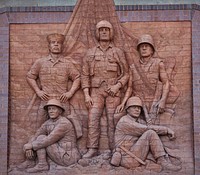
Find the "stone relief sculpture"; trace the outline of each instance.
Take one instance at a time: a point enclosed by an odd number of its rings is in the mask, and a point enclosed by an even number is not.
[[[130,76],[128,88],[126,92],[125,96],[121,104],[117,107],[116,112],[118,113],[122,111],[128,98],[133,94],[139,96],[142,100],[144,104],[144,111],[145,109],[148,124],[155,123],[159,113],[163,113],[165,109],[165,106],[169,91],[170,87],[167,73],[165,69],[165,66],[162,60],[155,56],[154,57],[155,49],[154,42],[152,36],[146,34],[141,36],[138,41],[137,47],[140,57],[137,63],[137,65],[133,64],[130,67]]]
[[[64,107],[66,112],[65,112],[64,116],[70,115],[70,107],[69,100],[80,87],[80,74],[79,72],[70,60],[70,58],[62,56],[62,53],[65,36],[61,34],[54,33],[47,36],[48,45],[49,49],[49,55],[46,57],[37,60],[33,65],[27,75],[27,80],[29,84],[35,92],[34,99],[37,95],[41,99],[41,103],[39,108],[37,118],[38,116],[38,120],[37,126],[39,127],[46,119],[46,112],[43,107],[47,101],[53,98],[59,99]],[[81,127],[79,122],[80,121],[73,119],[77,117],[75,115],[74,118],[70,118],[74,124],[77,130],[77,135],[79,138],[82,134]],[[69,80],[72,80],[73,82],[70,90],[68,91]]]
[[[90,3],[83,0],[79,0],[73,17],[69,22],[65,35],[55,33],[47,36],[47,40],[49,44],[49,56],[37,60],[31,68],[27,75],[27,79],[35,94],[32,101],[38,97],[42,100],[39,108],[37,128],[42,124],[34,137],[28,143],[23,146],[27,161],[17,167],[21,170],[27,169],[28,173],[47,171],[49,167],[47,159],[51,159],[56,165],[67,166],[79,162],[73,167],[75,172],[77,169],[84,170],[84,166],[89,166],[94,165],[100,167],[105,165],[111,169],[118,171],[118,166],[124,167],[121,172],[127,169],[134,169],[143,165],[147,168],[149,160],[153,161],[160,169],[172,171],[177,171],[181,170],[180,161],[174,163],[166,156],[171,156],[168,149],[162,141],[163,136],[170,136],[169,145],[175,137],[174,131],[168,127],[153,124],[159,124],[159,115],[166,111],[165,107],[170,93],[170,89],[174,82],[170,81],[170,77],[168,73],[165,69],[165,63],[155,55],[155,45],[152,36],[143,34],[134,48],[135,39],[120,26],[120,22],[114,18],[108,18],[108,13],[102,14],[101,10],[94,11],[97,16],[94,20],[87,13],[85,8],[88,4],[88,9],[93,12],[92,4],[96,8],[103,4],[108,4],[110,10],[113,3],[114,4],[112,0],[104,0],[104,3],[99,0],[95,0],[95,3]],[[85,102],[83,105],[87,106],[88,110],[82,110],[84,114],[89,114],[82,121],[74,116],[69,118],[70,110],[69,100],[80,87],[80,80]],[[98,151],[100,143],[101,126],[100,121],[104,112],[106,113],[107,125],[108,146],[110,150],[108,154],[108,159],[102,160]],[[69,53],[78,57],[84,63],[78,66],[82,67],[81,75],[71,61],[71,58],[65,57]],[[51,119],[51,114],[52,107],[60,111],[59,115],[56,120]],[[81,121],[87,123],[88,128],[84,128],[87,136],[78,140],[82,135]],[[128,113],[114,122],[114,112],[120,113],[122,111]],[[73,40],[73,42],[69,47],[64,44],[65,37],[69,37],[68,44]],[[138,52],[140,57],[137,59],[134,51],[129,51],[129,47]],[[81,19],[83,11],[88,18]],[[73,82],[70,90],[68,90],[69,81]],[[63,50],[63,45],[68,49],[65,54]],[[87,139],[87,153],[85,153],[85,145]],[[82,95],[79,99],[75,99],[75,102],[82,100]],[[85,50],[90,46],[91,47],[85,55]],[[133,63],[129,68],[127,62]],[[92,24],[97,21],[101,21],[96,24],[96,26]],[[47,139],[53,137],[53,142]],[[109,23],[106,19],[112,19]],[[64,124],[58,123],[63,120]],[[57,127],[58,133],[54,132]],[[128,34],[129,39],[125,40]],[[127,47],[122,47],[123,43]],[[173,66],[170,67],[172,73]],[[175,87],[173,92],[177,92]],[[173,98],[173,103],[177,99]],[[148,170],[152,171],[151,166]],[[50,119],[46,120],[49,115]],[[53,125],[58,126],[53,128]]]
[[[49,170],[49,166],[47,157],[57,164],[63,166],[68,166],[77,162],[83,166],[88,166],[94,156],[98,156],[98,152],[100,131],[100,119],[105,108],[108,121],[108,139],[110,152],[106,164],[116,167],[121,166],[130,169],[134,169],[142,165],[146,166],[148,161],[153,160],[162,170],[177,171],[181,170],[180,161],[174,165],[167,157],[168,153],[160,137],[164,135],[168,136],[172,139],[175,139],[175,132],[166,126],[152,125],[155,121],[159,112],[163,112],[167,95],[169,91],[169,85],[167,75],[165,71],[164,64],[160,59],[152,57],[155,47],[151,35],[143,35],[139,41],[137,48],[141,56],[140,59],[141,68],[140,73],[144,73],[148,78],[150,85],[155,88],[155,94],[152,94],[145,86],[142,81],[144,77],[140,78],[136,72],[135,64],[131,65],[129,70],[123,51],[113,46],[112,42],[113,34],[113,28],[109,21],[102,20],[96,26],[96,36],[99,42],[96,47],[89,49],[83,61],[81,80],[83,92],[85,96],[85,102],[89,110],[88,127],[87,153],[81,157],[76,144],[77,140],[74,123],[72,123],[66,118],[69,108],[63,106],[79,87],[80,83],[80,75],[72,63],[67,60],[60,55],[62,53],[63,35],[59,34],[54,34],[48,35],[48,40],[50,44],[50,54],[55,55],[56,61],[50,56],[36,61],[27,75],[28,81],[42,101],[40,108],[43,106],[43,117],[47,114],[49,118],[38,130],[35,135],[23,148],[27,160],[18,166],[18,170],[25,170],[29,173],[40,172]],[[66,91],[67,78],[71,78],[74,82],[70,92],[63,93],[58,92],[60,85],[64,86]],[[123,116],[115,127],[113,115],[116,109],[119,112],[123,110],[124,107],[127,115]],[[128,81],[128,88],[120,106],[121,91],[125,86]],[[157,93],[157,82],[161,80],[163,88]],[[152,119],[151,112],[152,106],[156,111]],[[141,97],[129,97],[133,94]],[[152,100],[146,102],[146,98]],[[59,80],[64,83],[59,84]],[[144,98],[143,103],[140,98]],[[160,107],[153,106],[156,104]],[[66,70],[70,70],[69,74]],[[86,160],[86,162],[78,160]],[[61,67],[54,67],[56,65]]]
[[[114,134],[114,121],[113,116],[115,109],[120,103],[120,90],[124,87],[128,80],[128,67],[124,53],[120,49],[113,46],[112,41],[114,33],[113,32],[113,28],[110,22],[103,20],[96,24],[96,37],[99,43],[95,48],[89,49],[86,56],[83,60],[82,74],[81,77],[82,87],[84,94],[85,98],[85,102],[89,110],[88,125],[88,135],[87,146],[89,149],[87,153],[82,157],[86,158],[90,158],[97,155],[98,148],[99,144],[100,128],[100,119],[103,113],[105,107],[108,124],[108,135],[109,145],[110,151],[112,151],[114,142],[113,138]]]
[[[134,96],[134,97],[129,98],[126,104],[125,109],[128,115],[123,116],[119,121],[116,127],[115,136],[115,151],[113,155],[111,160],[111,164],[115,166],[122,166],[130,169],[134,169],[141,165],[146,165],[146,161],[150,152],[153,155],[154,161],[161,165],[163,170],[178,171],[181,169],[181,165],[174,165],[168,160],[166,156],[166,152],[161,140],[159,137],[161,135],[168,135],[171,139],[175,139],[175,135],[174,131],[167,127],[163,126],[153,125],[147,126],[144,120],[144,114],[142,100],[138,97]]]
[[[42,125],[37,131],[35,135],[31,139],[29,142],[24,145],[23,149],[25,153],[26,157],[26,161],[19,165],[17,169],[25,170],[29,173],[35,173],[49,170],[49,166],[47,162],[47,156],[53,161],[59,165],[66,166],[73,164],[79,160],[81,156],[77,148],[76,140],[76,136],[74,128],[71,122],[67,118],[62,116],[62,115],[65,110],[59,101],[55,99],[50,99],[43,109],[48,112],[49,119],[45,122]],[[35,163],[37,158],[37,164]]]

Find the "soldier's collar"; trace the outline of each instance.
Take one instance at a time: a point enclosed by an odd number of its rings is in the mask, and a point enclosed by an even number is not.
[[[61,61],[59,62],[64,62],[64,57],[61,55],[56,61],[56,62]],[[50,61],[54,60],[53,59],[50,54],[48,57],[49,62]]]
[[[63,116],[59,115],[58,117],[53,119],[52,118],[48,119],[52,121],[52,122],[56,122]]]
[[[144,65],[152,64],[153,60],[154,60],[154,56],[151,56],[147,62],[144,62],[140,57],[139,62]]]
[[[113,43],[109,43],[108,47],[105,49],[108,50],[108,48],[113,48]],[[100,46],[102,45],[98,44],[97,47],[98,48],[102,50],[103,52],[104,49]]]
[[[127,115],[130,119],[135,121],[136,123],[138,119],[139,118],[135,118],[130,115],[127,113]]]

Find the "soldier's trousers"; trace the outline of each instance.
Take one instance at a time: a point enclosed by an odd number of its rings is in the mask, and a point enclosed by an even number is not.
[[[142,160],[145,161],[150,150],[155,159],[156,159],[166,154],[162,143],[158,135],[155,131],[151,130],[149,130],[143,133],[143,134],[137,141],[130,149],[130,153],[131,152],[136,156]],[[125,153],[126,154],[122,154],[121,166],[128,168],[135,168],[139,166],[140,164],[140,163],[129,155]]]
[[[73,164],[77,162],[81,157],[81,156],[77,148],[76,147],[72,147],[70,150],[66,150],[60,146],[61,145],[57,142],[54,142],[56,143],[50,145],[45,148],[41,148],[44,149],[45,149],[47,154],[49,158],[59,165],[64,166],[68,166]],[[46,137],[48,137],[44,135],[40,135],[39,137],[38,135],[37,141],[42,141]]]
[[[113,97],[109,95],[108,94],[103,87],[99,87],[101,88],[92,88],[91,91],[91,99],[92,97],[94,103],[92,107],[89,109],[88,128],[88,138],[87,147],[90,148],[98,148],[99,144],[99,139],[101,130],[100,125],[101,116],[102,116],[104,109],[105,108],[107,120],[108,128],[107,130],[109,145],[110,150],[112,151],[114,147],[114,132],[115,128],[114,123],[114,113],[116,108],[120,103],[120,97],[118,96]]]

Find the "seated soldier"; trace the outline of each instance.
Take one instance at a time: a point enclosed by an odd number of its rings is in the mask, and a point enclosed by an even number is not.
[[[49,166],[47,162],[47,156],[54,162],[59,165],[64,166],[68,166],[75,163],[79,160],[81,156],[77,148],[75,131],[73,126],[71,122],[66,118],[60,115],[64,112],[64,108],[61,105],[60,101],[54,99],[50,99],[44,108],[48,113],[49,118],[37,131],[35,135],[28,143],[24,145],[23,149],[25,153],[27,160],[17,167],[22,170],[27,169],[27,172],[31,173],[49,170]],[[35,167],[35,153],[38,160]]]
[[[111,160],[111,164],[115,166],[122,166],[128,168],[134,169],[142,164],[145,165],[145,161],[150,150],[158,164],[160,164],[163,170],[178,171],[181,169],[181,166],[174,165],[170,162],[167,161],[166,157],[166,153],[163,145],[158,135],[168,135],[171,139],[175,139],[175,133],[170,128],[163,126],[159,126],[153,125],[147,126],[142,118],[141,111],[142,113],[142,101],[138,96],[129,98],[125,107],[127,114],[120,119],[116,127],[115,134],[115,151],[113,155]],[[142,123],[143,120],[143,125]]]

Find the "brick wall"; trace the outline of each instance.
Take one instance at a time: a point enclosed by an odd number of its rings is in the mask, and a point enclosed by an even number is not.
[[[159,54],[162,57],[180,56],[177,63],[178,67],[175,78],[177,84],[182,92],[177,107],[178,116],[182,116],[178,120],[178,127],[182,132],[177,135],[186,140],[185,142],[190,144],[183,146],[182,150],[189,153],[185,154],[184,160],[188,160],[183,168],[185,174],[200,174],[199,159],[200,155],[199,150],[200,141],[199,135],[200,131],[199,126],[199,84],[199,40],[198,38],[200,29],[199,22],[200,17],[199,6],[194,5],[186,6],[167,6],[138,6],[127,6],[125,11],[125,7],[118,7],[118,15],[121,21],[137,36],[144,32],[150,32],[155,38]],[[46,48],[44,41],[45,30],[52,31],[58,31],[62,30],[63,26],[69,19],[71,13],[69,9],[63,7],[61,10],[41,7],[36,13],[32,8],[23,9],[17,8],[12,12],[9,13],[10,8],[0,10],[0,59],[1,63],[0,76],[0,149],[0,174],[4,175],[7,171],[7,165],[8,151],[7,142],[10,137],[8,133],[8,126],[13,127],[15,123],[8,123],[8,110],[11,108],[10,115],[15,122],[19,122],[19,117],[14,114],[21,113],[20,109],[24,110],[31,98],[32,92],[24,79],[26,72],[35,59],[47,53],[46,49],[41,49],[41,46]],[[22,160],[22,156],[14,148],[10,150],[10,159],[12,163]],[[163,30],[169,29],[170,33],[158,36],[156,32],[155,25],[159,26]],[[14,99],[22,92],[23,96],[17,97],[25,103],[20,107]],[[23,43],[25,34],[29,37],[26,38],[34,43],[27,45]],[[9,48],[9,24],[12,32],[10,39],[13,47]],[[11,65],[10,72],[11,77],[9,80],[9,51],[10,50]],[[22,30],[21,25],[10,25],[13,23],[22,23],[26,24]],[[17,30],[21,36],[15,37],[14,30]],[[175,27],[183,28],[184,33],[182,33]],[[169,38],[169,43],[164,43],[164,38]],[[159,22],[163,21],[175,21],[163,24]],[[22,49],[28,52],[22,53],[17,49]],[[9,87],[8,80],[11,84],[10,93],[8,93]],[[11,140],[10,145],[19,143]],[[193,142],[194,144],[194,159],[192,153]],[[163,38],[163,42],[159,43],[159,37]],[[37,48],[39,52],[33,53],[32,51]],[[19,76],[23,76],[23,80],[19,81]],[[13,133],[16,131],[9,129],[9,133]],[[8,105],[8,98],[10,98],[10,108]],[[34,34],[40,35],[38,37],[33,37]],[[28,90],[21,92],[21,88]],[[27,139],[28,135],[25,135],[23,139]],[[193,168],[193,159],[196,166]],[[41,25],[33,25],[30,23],[35,23]],[[139,26],[143,29],[138,31]],[[134,21],[138,22],[136,27]],[[180,33],[173,33],[174,30]],[[194,130],[194,137],[191,135]],[[14,155],[18,156],[13,160]],[[154,10],[161,8],[164,10]],[[125,23],[131,21],[134,23]],[[193,88],[193,94],[190,93]],[[41,24],[46,22],[46,25]],[[191,57],[191,50],[192,52],[192,60]],[[151,22],[158,22],[156,23],[149,23]],[[177,38],[179,35],[181,39]],[[62,23],[59,25],[56,23]],[[163,51],[163,45],[165,49]],[[17,48],[15,51],[13,48]],[[33,33],[37,31],[38,33]],[[193,74],[188,74],[190,72]]]
[[[8,144],[8,97],[9,99],[8,93],[9,87],[8,83],[9,79],[9,62],[8,58],[9,52],[9,27],[8,20],[6,14],[2,14],[4,15],[0,15],[0,156],[0,163],[1,161],[0,168],[0,174],[6,174],[7,170],[7,164]]]
[[[200,130],[200,100],[199,102],[200,96],[200,88],[199,90],[200,84],[200,40],[199,42],[200,34],[200,12],[198,11],[194,11],[193,13],[192,32],[192,63],[193,71],[192,69],[193,81],[193,116],[194,142],[194,148],[195,168],[195,172],[196,174],[200,174]]]

